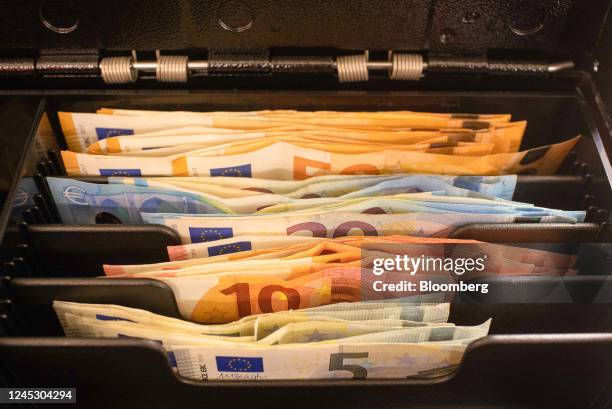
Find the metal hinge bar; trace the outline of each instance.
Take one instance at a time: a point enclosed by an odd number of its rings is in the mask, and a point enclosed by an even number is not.
[[[139,60],[135,51],[130,55],[99,58],[90,54],[86,58],[68,54],[64,61],[61,55],[42,56],[36,61],[22,59],[18,61],[0,58],[0,74],[31,74],[47,77],[100,77],[108,84],[122,84],[135,82],[140,78],[153,78],[161,82],[186,83],[190,77],[201,76],[240,76],[251,75],[264,76],[276,74],[312,75],[336,75],[340,82],[351,82],[368,81],[372,72],[386,72],[390,79],[415,81],[430,73],[461,73],[468,74],[481,73],[527,75],[544,75],[574,68],[574,62],[567,60],[554,63],[527,61],[491,60],[483,57],[467,58],[431,55],[427,58],[420,53],[388,52],[387,60],[370,60],[368,50],[360,53],[339,56],[271,57],[267,54],[245,55],[220,54],[210,53],[208,60],[193,60],[185,55],[161,55],[158,51],[156,60]]]

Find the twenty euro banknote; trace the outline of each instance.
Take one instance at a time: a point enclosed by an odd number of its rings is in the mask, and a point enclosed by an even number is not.
[[[532,217],[514,214],[443,213],[368,214],[330,210],[326,210],[318,213],[293,215],[280,213],[260,215],[190,215],[155,213],[140,213],[145,223],[166,225],[177,232],[183,244],[204,242],[255,235],[288,236],[296,235],[327,238],[358,235],[374,236],[407,235],[425,237],[447,237],[457,227],[472,223],[514,223],[521,222],[544,223],[574,223],[578,221],[574,216],[554,215]]]

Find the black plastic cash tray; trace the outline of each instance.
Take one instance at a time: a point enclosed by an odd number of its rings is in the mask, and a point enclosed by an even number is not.
[[[476,297],[450,294],[445,301],[453,302],[449,321],[461,325],[477,325],[492,317],[491,334],[500,334],[586,332],[603,332],[612,331],[612,303],[608,302],[612,294],[612,278],[607,276],[554,277],[501,277],[474,281],[489,283],[490,293]],[[36,336],[61,335],[62,331],[52,307],[53,300],[105,304],[115,304],[147,310],[156,313],[181,319],[173,292],[165,283],[150,279],[120,279],[106,280],[91,278],[15,278],[3,282],[3,290],[11,294],[15,312],[10,324],[21,328],[21,333]]]
[[[228,381],[203,383],[180,377],[173,373],[160,346],[153,341],[96,339],[12,338],[0,339],[0,358],[5,365],[15,369],[11,376],[23,385],[70,386],[77,388],[79,406],[91,409],[123,408],[180,409],[187,407],[207,407],[221,404],[226,408],[244,408],[246,400],[253,409],[287,405],[277,400],[288,399],[294,408],[311,408],[315,400],[329,407],[416,408],[450,407],[461,408],[583,408],[603,409],[609,407],[610,379],[612,372],[612,334],[563,335],[499,335],[485,337],[469,346],[457,371],[451,375],[434,381],[382,380],[274,381],[234,382]]]
[[[539,299],[519,304],[506,302],[514,295],[524,296],[526,287],[538,294],[537,286],[545,288],[559,284],[547,279],[527,285],[515,279],[505,279],[502,299],[461,299],[452,306],[452,322],[475,325],[493,317],[492,335],[471,347],[459,372],[449,379],[426,381],[416,384],[408,380],[355,382],[339,381],[270,382],[256,384],[204,384],[174,376],[160,351],[147,342],[112,340],[41,338],[62,335],[51,305],[53,299],[126,305],[176,317],[180,316],[171,289],[156,280],[103,280],[92,278],[101,274],[100,263],[137,263],[158,262],[166,259],[165,246],[179,244],[175,233],[162,226],[97,225],[93,226],[58,225],[52,217],[43,222],[8,227],[2,245],[6,271],[15,277],[2,283],[3,298],[12,300],[1,305],[0,320],[4,333],[31,337],[0,339],[0,354],[14,379],[5,382],[32,385],[51,378],[59,384],[81,386],[83,408],[104,407],[109,401],[93,400],[94,378],[99,388],[122,397],[124,407],[189,407],[206,402],[211,394],[218,397],[236,389],[247,395],[256,390],[261,399],[251,402],[250,406],[269,406],[264,397],[283,396],[292,400],[304,392],[326,403],[343,399],[345,407],[357,402],[378,407],[431,407],[445,402],[460,407],[513,405],[553,407],[560,402],[582,407],[599,402],[597,393],[605,394],[602,381],[610,376],[609,367],[599,366],[585,378],[594,381],[544,401],[532,391],[553,391],[553,379],[539,378],[538,383],[531,382],[531,375],[548,369],[555,379],[564,372],[581,375],[594,355],[606,360],[606,336],[588,333],[612,331],[612,303],[592,303],[598,288],[605,287],[608,277],[574,278],[563,279],[571,294],[593,294],[589,297],[562,298],[552,303],[540,303]],[[480,112],[508,112],[531,123],[525,138],[525,147],[557,141],[581,132],[585,137],[555,176],[520,176],[515,198],[545,206],[588,211],[587,223],[540,225],[536,224],[470,225],[456,229],[452,236],[498,242],[535,242],[551,243],[611,241],[607,226],[611,192],[595,141],[609,133],[606,124],[598,119],[598,105],[577,87],[576,78],[567,78],[559,89],[544,92],[338,91],[315,91],[296,93],[277,91],[224,92],[202,91],[185,93],[169,91],[45,93],[42,104],[61,142],[55,115],[56,110],[91,111],[103,106],[157,109],[247,109],[270,108],[329,109],[385,109],[446,110]],[[528,384],[520,398],[510,394],[508,387],[516,388],[520,372]],[[35,166],[35,172],[58,170],[51,155],[50,164]],[[154,386],[155,392],[146,396],[140,380]],[[132,371],[147,373],[137,382]],[[241,399],[228,401],[227,406],[240,406]],[[109,373],[121,368],[121,374],[112,378]],[[132,397],[127,397],[127,384],[133,389]],[[567,368],[561,363],[571,357]],[[387,397],[374,401],[373,395]],[[576,335],[537,335],[547,333]],[[33,111],[32,122],[39,120]],[[312,403],[312,399],[294,405]],[[586,361],[577,359],[588,354]]]
[[[142,264],[168,261],[167,247],[181,244],[178,234],[167,226],[153,225],[81,225],[39,224],[33,225],[21,224],[20,226],[7,229],[4,239],[10,241],[12,250],[6,249],[7,254],[12,251],[12,258],[23,260],[17,262],[13,261],[11,266],[16,276],[23,275],[23,264],[27,265],[26,269],[39,276],[60,276],[93,277],[103,275],[102,264]],[[28,251],[15,247],[16,243],[26,243]]]

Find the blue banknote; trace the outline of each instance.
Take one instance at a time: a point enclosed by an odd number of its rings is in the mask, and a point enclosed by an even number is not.
[[[21,211],[37,206],[34,200],[34,196],[40,193],[32,177],[25,177],[20,180],[19,186],[12,203],[11,214],[12,218],[16,221],[23,221]]]
[[[516,175],[494,176],[452,176],[416,174],[402,177],[394,177],[356,191],[345,194],[341,198],[347,199],[374,196],[389,195],[412,192],[418,192],[441,191],[448,195],[457,196],[485,197],[511,200],[513,196],[517,179]]]
[[[47,181],[63,223],[70,224],[96,224],[100,223],[123,224],[143,224],[141,212],[153,213],[158,212],[207,214],[224,213],[224,209],[218,204],[211,202],[199,195],[181,191],[175,191],[167,189],[146,188],[135,186],[89,183],[67,178],[60,178],[48,177]]]

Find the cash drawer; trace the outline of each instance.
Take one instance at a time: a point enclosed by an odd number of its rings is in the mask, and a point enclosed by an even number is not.
[[[285,2],[160,0],[104,1],[26,0],[6,3],[0,33],[0,387],[75,387],[78,407],[89,409],[124,408],[274,407],[391,408],[548,408],[605,409],[612,403],[612,235],[610,228],[612,203],[612,133],[603,99],[610,105],[609,1],[547,1],[356,0],[350,2],[289,0]],[[177,374],[159,342],[144,339],[65,337],[52,304],[54,300],[118,305],[146,310],[167,317],[182,318],[174,290],[162,280],[135,278],[100,280],[104,264],[142,264],[168,261],[167,247],[182,244],[179,233],[163,225],[98,224],[78,225],[64,223],[50,193],[46,177],[68,178],[59,151],[67,147],[57,112],[94,112],[101,108],[177,111],[246,111],[274,109],[353,111],[405,110],[440,113],[507,113],[529,123],[520,149],[531,149],[583,135],[554,175],[518,175],[513,200],[563,210],[581,210],[587,213],[583,223],[475,223],[453,228],[448,237],[576,254],[575,274],[564,276],[507,276],[476,278],[469,283],[487,284],[492,291],[479,295],[449,294],[451,323],[474,326],[492,318],[489,335],[470,344],[453,373],[424,379],[352,379],[261,381],[199,381]],[[108,183],[106,177],[84,176],[75,179],[96,184]],[[183,363],[196,372],[204,369],[193,361]],[[20,403],[6,407],[35,407],[39,404]],[[49,402],[46,407],[66,407]]]
[[[455,299],[451,313],[453,323],[472,325],[493,317],[492,335],[470,346],[459,369],[452,376],[434,381],[268,381],[254,385],[237,383],[199,383],[173,374],[159,346],[149,341],[52,338],[63,335],[51,306],[53,299],[131,306],[174,317],[180,317],[172,290],[166,285],[151,279],[99,280],[102,263],[146,263],[164,261],[164,246],[180,243],[174,232],[162,226],[98,225],[81,226],[61,224],[47,198],[28,207],[4,208],[21,222],[8,224],[4,234],[3,253],[5,272],[11,276],[3,281],[4,303],[3,327],[8,336],[0,340],[0,353],[13,385],[77,385],[80,401],[91,407],[120,407],[110,396],[120,396],[126,407],[188,407],[226,399],[229,406],[242,405],[240,396],[249,395],[262,405],[277,394],[314,399],[343,406],[362,405],[379,408],[381,398],[385,407],[430,407],[455,401],[460,407],[498,407],[502,406],[551,407],[564,403],[577,407],[602,404],[610,368],[600,363],[610,362],[612,318],[612,286],[606,265],[596,272],[587,266],[574,277],[535,280],[501,279],[504,294],[491,294],[483,299]],[[534,224],[470,225],[458,228],[452,235],[461,238],[474,238],[492,242],[553,243],[584,246],[598,241],[604,247],[611,240],[607,226],[611,189],[601,157],[600,139],[607,137],[607,129],[597,122],[598,108],[572,79],[553,92],[490,92],[340,91],[293,92],[271,91],[226,92],[200,91],[141,91],[40,94],[40,106],[30,112],[30,128],[35,130],[41,118],[47,117],[60,146],[64,143],[55,118],[58,110],[92,111],[103,106],[163,110],[241,110],[267,108],[358,110],[398,109],[469,112],[511,112],[514,118],[530,121],[523,148],[556,141],[578,132],[586,136],[567,159],[556,176],[520,176],[514,199],[557,208],[589,210],[586,223],[541,225]],[[35,131],[23,153],[22,169],[14,174],[35,177],[39,188],[45,189],[43,174],[63,175],[57,153],[35,151]],[[560,287],[568,290],[559,299],[541,298]],[[512,299],[523,294],[525,303],[512,303]],[[524,390],[521,399],[516,399],[515,388]],[[586,382],[569,386],[577,376]],[[25,97],[13,95],[6,98],[21,101]],[[560,381],[568,385],[558,394]],[[559,358],[572,356],[571,362]],[[106,398],[99,398],[104,389]]]

